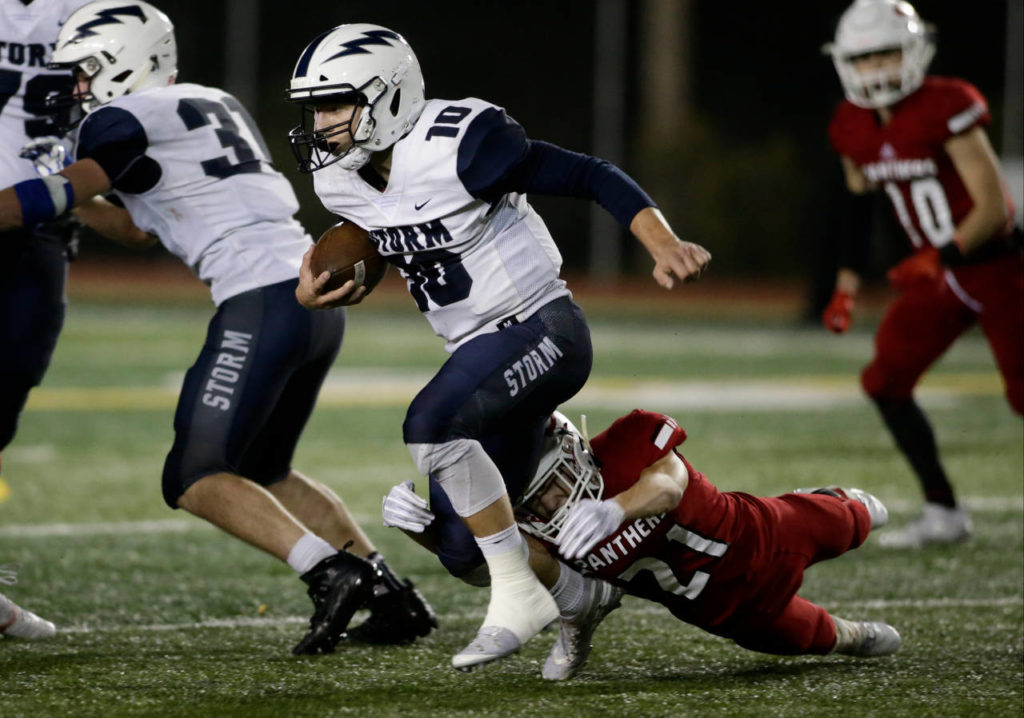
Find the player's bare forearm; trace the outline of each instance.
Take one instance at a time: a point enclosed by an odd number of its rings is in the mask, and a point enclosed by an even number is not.
[[[972,208],[957,227],[957,241],[962,252],[968,254],[1004,229],[1009,219],[1009,213],[1003,184],[997,160],[985,133],[981,127],[976,127],[968,133],[951,138],[946,142],[945,148],[974,203]]]
[[[688,472],[685,465],[675,453],[671,453],[644,469],[638,481],[625,491],[617,495],[615,499],[623,509],[627,520],[652,516],[671,510],[680,502],[688,482]]]
[[[93,197],[111,189],[111,184],[104,170],[94,160],[86,159],[72,164],[56,175],[24,181],[15,186],[0,190],[0,232],[22,227],[26,222],[31,225],[53,219],[72,207],[79,206]],[[22,206],[23,201],[27,202],[28,206]]]
[[[9,187],[0,191],[0,231],[7,231],[16,229],[22,226],[22,213],[20,203],[13,187]]]
[[[630,231],[644,246],[656,262],[652,274],[656,282],[666,290],[674,287],[676,278],[683,281],[697,280],[711,260],[711,254],[703,247],[693,243],[681,241],[674,233],[662,214],[657,208],[648,207],[639,212],[630,223]]]
[[[440,541],[437,535],[437,531],[434,524],[430,524],[421,532],[414,532],[398,527],[400,531],[412,540],[433,554],[438,554]]]
[[[858,273],[851,269],[847,268],[840,268],[837,273],[835,288],[836,291],[844,292],[855,297],[859,290],[860,284],[860,277]]]
[[[143,249],[151,246],[159,240],[136,226],[128,211],[102,198],[94,197],[76,207],[73,212],[81,221],[107,239],[131,248]]]

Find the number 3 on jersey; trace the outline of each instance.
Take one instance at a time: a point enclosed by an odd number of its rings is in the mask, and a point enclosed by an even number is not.
[[[228,155],[224,155],[201,161],[205,175],[222,179],[242,173],[261,172],[261,160],[269,161],[269,153],[258,130],[241,104],[233,98],[225,97],[223,103],[203,98],[186,98],[179,101],[177,113],[189,131],[198,130],[211,124],[211,118],[216,119],[218,126],[213,129],[222,147],[232,150],[237,161],[233,163]],[[257,156],[249,142],[243,137],[235,118],[239,118],[256,143],[261,156]]]

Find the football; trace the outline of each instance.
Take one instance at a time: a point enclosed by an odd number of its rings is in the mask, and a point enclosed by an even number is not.
[[[331,275],[326,285],[326,290],[333,290],[341,286],[350,279],[355,281],[356,287],[365,286],[367,295],[380,282],[387,270],[388,265],[384,258],[378,253],[366,230],[351,222],[346,221],[331,227],[322,234],[315,244],[311,258],[311,268],[315,277],[327,270]]]

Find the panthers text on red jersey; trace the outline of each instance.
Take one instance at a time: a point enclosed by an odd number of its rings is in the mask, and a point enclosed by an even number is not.
[[[838,107],[828,131],[835,151],[854,160],[868,180],[884,188],[904,229],[915,248],[933,246],[940,247],[951,240],[958,225],[973,207],[973,202],[944,145],[951,138],[964,133],[977,126],[986,126],[992,121],[986,100],[972,84],[957,78],[927,77],[919,89],[892,107],[892,120],[884,126],[879,121],[875,110],[860,108],[845,100]]]
[[[769,549],[771,541],[762,541],[768,522],[759,498],[736,492],[721,492],[683,458],[690,477],[682,501],[669,513],[627,522],[574,565],[586,574],[595,575],[625,588],[628,593],[663,604],[681,619],[709,629],[728,617],[751,596],[749,576],[759,563],[763,548]],[[605,485],[604,498],[614,497],[634,484],[644,469],[679,446],[687,438],[684,430],[669,416],[635,409],[592,440],[594,453],[600,463]]]

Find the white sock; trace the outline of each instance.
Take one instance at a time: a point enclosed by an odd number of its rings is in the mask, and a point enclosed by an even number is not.
[[[860,629],[860,622],[850,621],[835,616],[831,616],[833,621],[836,633],[836,642],[831,652],[844,652],[852,649],[859,645],[862,638],[862,633]]]
[[[577,571],[559,561],[560,574],[555,584],[550,590],[551,594],[560,610],[560,615],[565,618],[573,618],[584,606],[586,594],[586,579]]]
[[[337,550],[321,538],[311,532],[307,532],[299,539],[291,549],[287,558],[288,565],[301,575],[307,572],[315,566],[322,560],[337,553]]]
[[[486,560],[491,578],[491,599],[482,626],[495,626],[510,629],[522,643],[534,635],[549,622],[557,617],[558,610],[548,590],[543,586],[529,567],[528,550],[517,527],[514,525],[493,535],[476,539]]]

